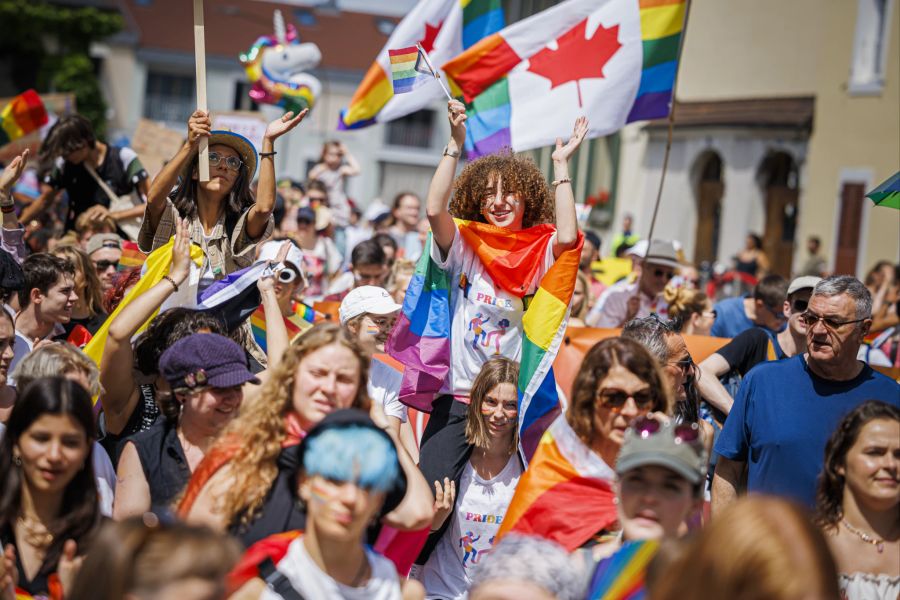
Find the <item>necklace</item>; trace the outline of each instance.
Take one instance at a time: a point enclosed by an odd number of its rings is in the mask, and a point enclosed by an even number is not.
[[[852,526],[846,519],[841,519],[846,529],[858,537],[864,542],[875,546],[878,552],[879,553],[883,553],[884,547],[884,540],[880,539],[868,534],[865,532]]]
[[[17,523],[21,526],[25,542],[34,547],[42,549],[49,547],[53,543],[54,536],[43,523],[36,519],[22,515],[17,518]]]

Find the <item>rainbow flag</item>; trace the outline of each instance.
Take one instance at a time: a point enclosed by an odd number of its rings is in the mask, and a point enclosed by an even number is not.
[[[676,70],[685,10],[684,0],[567,0],[489,35],[441,66],[454,91],[458,90],[469,104],[506,78],[506,83],[493,89],[493,95],[482,100],[483,110],[495,110],[495,114],[474,135],[477,140],[485,140],[486,148],[509,144],[515,152],[550,145],[570,132],[576,116],[585,115],[590,121],[589,137],[607,135],[620,129],[628,122],[668,116]]]
[[[47,124],[48,116],[43,103],[38,94],[33,89],[29,89],[11,100],[0,112],[0,147],[32,132]]]
[[[405,366],[404,377],[399,394],[403,403],[423,412],[430,412],[433,399],[439,393],[448,374],[450,361],[451,290],[459,288],[450,279],[450,274],[442,269],[431,259],[430,252],[426,250],[420,258],[404,299],[403,309],[387,343],[387,353]],[[515,233],[484,223],[455,219],[462,240],[473,250],[496,285],[509,293],[522,298],[539,272],[547,243],[555,231],[555,227],[547,224],[533,227]],[[556,345],[547,349],[544,356],[555,355]],[[550,301],[540,301],[542,306],[550,305]],[[430,248],[431,240],[430,236],[426,248]],[[559,294],[564,295],[559,289],[553,288]]]
[[[560,415],[544,433],[527,469],[521,478],[497,535],[497,539],[510,532],[542,537],[556,542],[571,552],[580,547],[600,532],[611,527],[618,520],[613,487],[615,472],[581,441],[568,424],[564,415]]]
[[[325,317],[304,303],[294,302],[293,307],[293,313],[289,316],[283,318],[288,332],[288,339],[292,343],[315,324],[324,320]],[[251,328],[255,341],[263,351],[267,352],[265,314],[261,304],[250,317]]]
[[[565,334],[571,299],[574,291],[583,241],[583,234],[579,233],[577,246],[562,253],[542,278],[538,289],[528,306],[523,317],[523,335],[518,386],[519,392],[519,438],[524,455],[530,460],[545,430],[561,412],[552,366]]]
[[[122,246],[122,255],[119,261],[118,271],[123,271],[138,267],[142,267],[147,257],[144,253],[140,251],[136,242],[128,241],[123,241]]]
[[[392,83],[394,94],[407,93],[428,82],[433,75],[421,50],[416,46],[394,50],[389,50],[388,54],[390,58]]]
[[[626,542],[615,554],[603,560],[598,564],[589,584],[587,600],[642,600],[645,596],[645,575],[649,564],[658,550],[660,543],[656,540]]]

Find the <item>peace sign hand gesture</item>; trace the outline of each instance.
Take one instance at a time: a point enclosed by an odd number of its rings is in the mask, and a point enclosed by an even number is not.
[[[551,156],[553,162],[567,162],[580,145],[585,137],[588,130],[589,123],[586,117],[582,116],[576,120],[572,135],[564,146],[561,138],[557,138],[556,143],[556,147]]]

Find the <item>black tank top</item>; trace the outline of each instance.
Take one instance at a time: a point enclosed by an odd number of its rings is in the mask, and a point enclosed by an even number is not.
[[[129,439],[135,445],[150,491],[152,509],[170,509],[173,501],[182,491],[190,479],[191,473],[188,463],[177,435],[177,424],[165,418],[160,418],[151,428],[135,435]]]

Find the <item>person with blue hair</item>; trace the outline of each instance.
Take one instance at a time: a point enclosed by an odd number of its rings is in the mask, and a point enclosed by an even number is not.
[[[300,469],[297,479],[297,496],[306,508],[306,526],[302,534],[297,534],[282,553],[274,549],[277,536],[263,540],[250,548],[232,574],[232,585],[243,584],[231,598],[258,598],[262,600],[295,600],[299,598],[398,600],[403,597],[400,579],[394,564],[365,543],[368,526],[378,518],[390,496],[404,491],[406,483],[393,440],[363,411],[348,409],[333,412],[312,429],[300,445]],[[253,576],[244,583],[248,572]],[[414,587],[418,582],[407,582]]]

